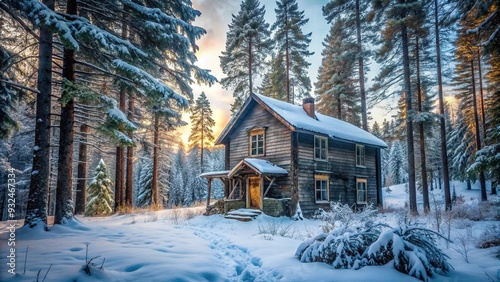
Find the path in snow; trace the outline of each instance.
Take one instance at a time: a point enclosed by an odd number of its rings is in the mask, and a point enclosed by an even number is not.
[[[260,258],[252,256],[246,248],[237,245],[233,243],[228,239],[218,234],[203,229],[192,227],[195,235],[211,243],[210,247],[216,251],[216,257],[220,262],[225,272],[225,276],[228,281],[267,281],[265,282],[279,281],[282,277],[279,273],[262,267],[262,263]]]

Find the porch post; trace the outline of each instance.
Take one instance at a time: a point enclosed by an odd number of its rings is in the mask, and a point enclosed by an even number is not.
[[[213,178],[209,177],[208,180],[208,190],[207,199],[206,210],[205,215],[209,215],[209,208],[211,196],[211,183]]]
[[[249,179],[247,176],[246,181],[246,194],[245,192],[246,196],[246,208],[249,208],[250,206],[250,200],[249,185]]]
[[[260,200],[259,207],[262,212],[263,210],[263,206],[264,190],[264,178],[262,174],[260,176]]]

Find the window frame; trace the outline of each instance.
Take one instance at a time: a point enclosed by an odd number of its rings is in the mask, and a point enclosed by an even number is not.
[[[262,129],[256,129],[249,132],[248,137],[249,146],[248,147],[248,155],[252,157],[265,156],[266,154],[266,134],[265,129],[261,128]],[[258,137],[255,138],[258,138],[254,141],[251,139],[255,136],[260,136],[258,135],[262,135],[262,152],[260,155],[258,152],[259,148],[258,144],[259,142]],[[253,154],[253,146],[254,142],[256,145],[256,154]]]
[[[366,166],[366,148],[365,146],[360,144],[356,144],[355,152],[356,166],[357,167],[365,168]]]
[[[357,177],[356,180],[356,203],[359,204],[367,204],[368,202],[367,194],[368,186],[368,180],[367,178]],[[360,183],[364,183],[364,201],[360,201],[359,196],[360,192],[359,185]]]
[[[314,193],[315,203],[328,203],[330,202],[329,187],[329,176],[327,175],[316,174],[315,176],[314,174]],[[319,191],[321,191],[325,190],[326,194],[326,199],[319,199],[318,201],[318,190],[317,183],[318,181],[327,183],[326,184],[326,186],[324,190],[323,187],[318,188],[321,190]]]
[[[314,148],[313,152],[314,156],[314,160],[319,161],[328,161],[328,139],[327,137],[315,135],[314,138]],[[319,149],[320,151],[320,156],[319,159],[316,155],[316,150]],[[320,158],[321,156],[321,150],[325,150],[324,151],[325,158]],[[319,144],[320,144],[319,148],[317,148],[316,143],[317,138],[319,140]],[[321,141],[324,141],[325,146],[323,149],[321,146]]]

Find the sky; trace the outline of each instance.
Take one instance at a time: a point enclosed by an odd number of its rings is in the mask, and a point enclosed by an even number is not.
[[[197,42],[200,50],[197,53],[198,62],[197,65],[203,68],[211,70],[211,73],[219,80],[224,77],[220,65],[219,57],[225,48],[226,36],[227,30],[232,18],[232,14],[237,14],[240,9],[240,5],[241,1],[235,0],[193,0],[193,6],[202,13],[193,24],[202,27],[208,32]],[[307,59],[312,64],[309,68],[309,72],[312,83],[316,81],[317,72],[321,62],[321,52],[323,48],[322,43],[328,32],[329,26],[322,14],[321,9],[329,0],[298,0],[300,10],[304,10],[305,16],[309,21],[303,28],[304,33],[312,32],[311,43],[308,50],[316,53]],[[214,136],[217,137],[226,125],[231,116],[230,106],[233,101],[232,91],[223,89],[219,82],[210,87],[207,85],[193,85],[195,99],[204,91],[210,101],[213,111],[213,117],[216,123],[214,130]],[[261,5],[264,5],[266,9],[266,20],[270,25],[275,21],[276,17],[274,10],[276,7],[276,0],[260,0]],[[191,130],[187,126],[182,135],[182,138],[185,144]],[[184,114],[183,119],[189,123],[189,114]]]

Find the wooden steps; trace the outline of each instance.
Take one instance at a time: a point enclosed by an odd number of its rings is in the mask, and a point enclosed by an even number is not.
[[[224,217],[228,219],[233,219],[245,222],[251,221],[258,217],[262,212],[262,211],[254,209],[239,209],[237,210],[229,211]]]

